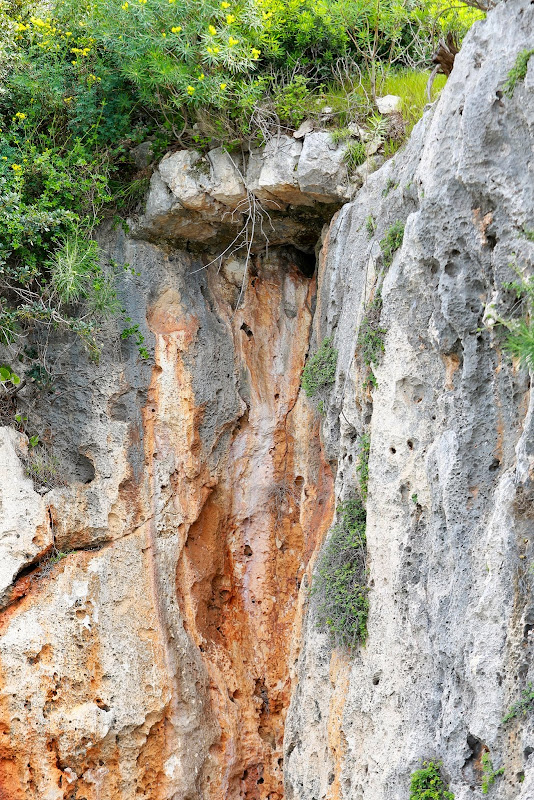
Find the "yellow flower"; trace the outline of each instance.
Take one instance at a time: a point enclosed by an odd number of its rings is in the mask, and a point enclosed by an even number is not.
[[[213,49],[213,53],[216,54],[218,54],[220,51],[220,47],[214,47]]]
[[[72,32],[68,31],[65,34],[66,37],[68,37],[72,36]]]
[[[128,2],[124,2],[121,6],[121,7],[123,10],[127,10],[129,6]]]
[[[162,37],[166,37],[167,36],[166,32],[162,32]]]
[[[139,0],[139,3],[142,4],[146,4],[147,2],[147,0]]]
[[[207,47],[207,52],[211,54],[213,53],[213,48],[209,47]]]
[[[209,33],[213,36],[215,36],[217,32],[215,27],[213,25],[209,25],[208,29]]]
[[[192,86],[190,84],[187,88],[187,92],[190,96],[194,94],[195,90],[196,89]]]
[[[223,90],[225,90],[227,86],[227,84],[225,83],[221,83],[220,85],[220,89]]]
[[[70,96],[68,97],[63,98],[64,102],[68,104],[69,103],[71,102],[73,98]]]
[[[235,16],[231,14],[228,14],[226,17],[227,24],[232,24],[235,20]]]
[[[230,7],[230,3],[226,2],[221,2],[221,8],[226,9]]]
[[[205,77],[204,73],[201,73],[199,77],[200,82],[201,81],[205,79]]]
[[[253,59],[258,59],[261,53],[261,51],[256,48],[252,48],[252,51],[251,51]]]
[[[15,118],[21,121],[25,119],[27,115],[25,113],[21,112],[17,112],[15,115]]]
[[[231,36],[230,35],[228,42],[229,46],[233,46],[237,44],[238,44],[239,40]]]
[[[21,172],[22,170],[22,166],[18,164],[12,164],[11,166],[15,173],[17,174]]]
[[[181,32],[182,28],[181,26],[175,26],[171,28],[171,32],[175,34],[177,34]]]

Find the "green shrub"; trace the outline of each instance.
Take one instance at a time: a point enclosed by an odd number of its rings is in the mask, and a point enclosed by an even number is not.
[[[302,387],[307,397],[313,397],[334,383],[337,361],[337,350],[332,347],[332,338],[329,337],[324,339],[319,349],[307,362],[304,368],[302,378]]]
[[[422,768],[413,772],[411,777],[410,792],[410,800],[454,800],[454,794],[447,790],[445,783],[441,775],[440,769],[442,765],[438,762],[428,761],[430,762],[423,762]]]
[[[515,63],[513,67],[509,72],[507,78],[504,88],[504,94],[512,99],[516,87],[519,82],[523,81],[526,75],[529,61],[534,53],[534,49],[524,49],[517,55]]]
[[[399,220],[390,226],[386,231],[384,236],[380,242],[383,258],[384,265],[387,269],[390,267],[395,253],[402,245],[404,233],[404,223]]]
[[[497,770],[493,770],[493,765],[488,751],[484,751],[481,758],[482,764],[482,790],[483,794],[487,794],[491,785],[495,782],[495,778],[504,774],[504,768],[502,767]]]
[[[361,500],[365,503],[368,493],[368,489],[369,469],[368,465],[370,449],[370,435],[366,433],[362,435],[360,440],[358,458],[356,466],[356,470],[358,474],[358,480]]]
[[[367,637],[367,621],[369,606],[366,564],[366,512],[360,500],[352,500],[342,503],[337,510],[337,522],[333,527],[319,557],[317,566],[312,581],[312,593],[317,599],[317,623],[319,628],[330,633],[336,645],[352,648],[359,642],[364,643]]]
[[[506,715],[503,720],[503,724],[506,723],[519,716],[525,716],[534,710],[534,690],[533,685],[529,682],[527,689],[523,690],[520,699],[513,704]]]

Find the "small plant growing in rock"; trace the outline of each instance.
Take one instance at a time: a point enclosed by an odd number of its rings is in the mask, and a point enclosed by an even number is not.
[[[381,355],[385,350],[384,339],[387,330],[380,326],[380,317],[382,306],[382,298],[380,292],[378,291],[369,305],[365,316],[360,326],[357,342],[363,362],[369,370],[369,377],[367,378],[366,385],[376,388],[377,384],[373,369],[373,365],[378,363]]]
[[[318,627],[329,632],[337,646],[354,647],[359,641],[363,643],[367,637],[367,620],[369,607],[366,562],[366,513],[360,499],[343,502],[337,509],[337,522],[332,529],[329,537],[322,550],[313,579],[311,593],[318,598],[317,621]]]
[[[332,337],[326,337],[317,352],[308,361],[303,371],[302,380],[302,387],[307,397],[314,397],[321,391],[326,389],[334,383],[337,361],[338,352],[332,345]]]
[[[360,141],[354,140],[347,143],[343,158],[349,172],[353,172],[356,168],[364,163],[366,159],[366,149],[364,143]]]
[[[410,792],[410,800],[454,800],[454,794],[448,790],[441,774],[441,762],[425,761],[420,769],[413,772],[411,777]]]
[[[389,178],[382,192],[382,197],[387,197],[390,191],[393,189],[397,188],[398,184],[399,183],[396,183],[394,179],[390,178]]]
[[[387,229],[384,236],[380,242],[380,245],[382,250],[384,266],[388,268],[391,266],[395,252],[399,249],[403,242],[404,230],[404,224],[399,219]]]
[[[498,770],[494,770],[490,756],[488,752],[484,751],[481,758],[482,764],[482,793],[487,794],[491,785],[495,782],[495,778],[504,774],[504,767],[499,768]]]
[[[370,449],[370,435],[366,433],[361,436],[360,445],[356,469],[358,473],[358,479],[361,501],[366,502],[368,491],[369,469],[368,465]]]
[[[516,87],[519,82],[524,80],[526,75],[529,61],[534,53],[534,49],[524,49],[518,53],[515,63],[511,70],[509,71],[506,82],[504,86],[504,94],[508,97],[512,98]]]
[[[504,724],[519,716],[524,716],[534,710],[534,689],[532,683],[529,683],[527,689],[523,690],[521,698],[512,705],[503,720],[503,724]]]
[[[46,446],[42,445],[36,446],[40,443],[37,435],[29,439],[30,450],[24,460],[25,464],[24,467],[25,474],[32,479],[36,490],[41,493],[45,493],[51,489],[67,485],[66,481],[62,474],[59,459],[54,455],[50,451]]]
[[[351,130],[347,127],[338,127],[340,128],[335,128],[330,131],[330,135],[333,143],[337,145],[342,143],[350,139],[353,135]]]
[[[366,219],[366,231],[369,238],[370,240],[374,235],[374,234],[376,226],[373,218],[372,215],[368,215]]]

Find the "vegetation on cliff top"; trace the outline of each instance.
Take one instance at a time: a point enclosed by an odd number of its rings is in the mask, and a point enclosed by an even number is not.
[[[437,38],[452,29],[459,41],[479,12],[449,3],[447,8],[426,0],[231,0],[58,0],[46,4],[27,0],[0,0],[0,217],[0,344],[11,348],[11,369],[24,357],[25,334],[32,329],[39,353],[37,363],[48,369],[39,346],[51,329],[63,328],[81,337],[95,358],[98,354],[101,322],[106,315],[121,315],[114,282],[117,265],[106,264],[92,238],[96,227],[106,215],[125,215],[143,193],[151,168],[135,165],[135,146],[149,139],[152,160],[158,159],[168,147],[258,143],[285,126],[290,129],[310,115],[333,127],[364,122],[376,112],[375,94],[411,83],[413,75],[428,68]],[[405,95],[406,114],[417,114]],[[125,319],[124,331],[133,329]]]

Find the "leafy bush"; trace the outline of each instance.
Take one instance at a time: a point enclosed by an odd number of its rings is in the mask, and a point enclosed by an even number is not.
[[[411,777],[410,792],[410,800],[454,800],[454,794],[447,790],[440,771],[441,763],[430,761],[424,762],[422,768],[413,772]]]
[[[329,387],[334,382],[337,362],[337,350],[332,347],[332,339],[329,337],[324,339],[319,349],[307,362],[304,368],[302,378],[302,387],[307,397],[313,397],[323,390]]]
[[[397,221],[387,229],[384,236],[380,242],[383,258],[384,265],[387,269],[391,266],[395,252],[399,249],[403,242],[404,230],[404,223]]]
[[[320,555],[313,578],[311,593],[318,599],[317,614],[317,625],[330,633],[336,645],[352,648],[359,642],[364,643],[367,637],[367,620],[369,607],[366,566],[366,512],[360,500],[352,500],[342,503],[337,510],[337,522],[333,527]]]
[[[520,699],[513,704],[506,715],[503,720],[503,724],[519,716],[525,716],[534,710],[534,687],[530,682],[527,688],[523,690]]]
[[[529,61],[534,53],[534,49],[524,49],[518,54],[513,68],[509,71],[505,85],[504,90],[505,95],[512,98],[516,87],[519,82],[523,81],[526,75]]]

